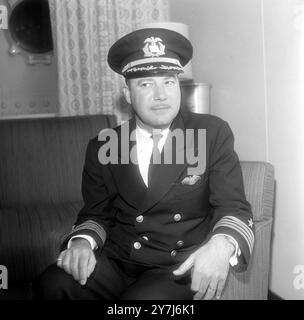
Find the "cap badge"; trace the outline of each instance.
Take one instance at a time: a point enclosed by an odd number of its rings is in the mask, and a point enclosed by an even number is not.
[[[143,49],[144,53],[144,57],[158,57],[162,55],[165,55],[165,46],[162,42],[162,41],[163,40],[158,37],[151,37],[149,38],[148,38],[144,41],[145,45]]]

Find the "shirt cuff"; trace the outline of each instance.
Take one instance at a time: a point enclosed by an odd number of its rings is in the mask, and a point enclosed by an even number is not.
[[[220,235],[222,235],[228,238],[229,242],[230,242],[234,245],[235,249],[235,250],[229,261],[230,265],[233,267],[237,265],[238,263],[238,259],[237,257],[241,255],[241,251],[239,247],[238,242],[232,236],[225,234],[215,234],[212,238],[216,237]]]
[[[87,240],[90,244],[92,250],[98,249],[97,248],[97,244],[95,240],[90,236],[86,235],[80,235],[82,234],[78,235],[71,237],[71,238],[68,243],[67,248],[69,249],[71,245],[71,241],[76,238],[81,238]]]

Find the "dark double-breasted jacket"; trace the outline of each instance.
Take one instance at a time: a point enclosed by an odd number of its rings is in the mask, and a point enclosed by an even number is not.
[[[125,136],[126,131],[124,126],[128,126],[128,135],[135,129],[135,118],[113,130],[118,138],[118,144],[112,143],[117,150],[107,150],[115,154],[112,163],[102,164],[99,158],[110,140],[102,141],[96,137],[88,143],[83,173],[82,190],[84,203],[73,229],[64,242],[63,248],[72,236],[85,234],[94,238],[100,250],[104,250],[109,256],[134,263],[152,266],[171,266],[184,262],[188,256],[213,235],[224,234],[232,236],[238,243],[242,254],[239,258],[239,267],[246,267],[253,249],[254,237],[254,229],[250,204],[246,201],[241,170],[238,158],[234,150],[234,139],[231,130],[226,122],[215,116],[180,112],[170,127],[171,132],[180,132],[184,140],[172,139],[172,162],[158,165],[153,174],[153,181],[148,189],[143,181],[137,163],[122,161],[122,147],[126,143]],[[188,171],[194,168],[193,160],[195,155],[201,156],[200,166],[196,163],[197,171]],[[131,138],[128,146],[130,150],[137,144]],[[179,161],[181,154],[184,160]]]

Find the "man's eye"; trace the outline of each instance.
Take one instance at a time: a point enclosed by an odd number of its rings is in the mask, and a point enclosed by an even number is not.
[[[140,84],[140,86],[145,88],[150,86],[153,84],[149,82],[144,82]]]
[[[171,86],[175,84],[175,81],[173,80],[167,80],[165,83],[166,85]]]

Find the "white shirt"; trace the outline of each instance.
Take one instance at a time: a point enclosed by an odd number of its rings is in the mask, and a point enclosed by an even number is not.
[[[145,129],[141,127],[137,124],[135,133],[136,133],[137,158],[138,162],[139,170],[145,184],[148,188],[148,173],[150,161],[152,153],[153,145],[152,132],[149,132]],[[167,136],[169,132],[169,128],[162,130],[158,129],[153,131],[153,135],[158,133],[163,134],[159,141],[158,144],[159,151],[161,152],[164,146]]]

